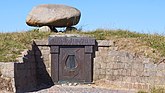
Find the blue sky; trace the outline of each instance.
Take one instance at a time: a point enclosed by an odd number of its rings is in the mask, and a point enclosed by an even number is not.
[[[26,25],[25,20],[27,15],[32,8],[33,7],[40,4],[64,4],[78,8],[81,12],[82,14],[81,19],[79,23],[76,27],[81,27],[85,30],[94,30],[98,28],[111,29],[124,29],[132,31],[140,32],[145,33],[155,33],[164,34],[165,30],[165,0],[2,0],[0,4],[0,9],[1,9],[0,13],[0,18],[1,22],[0,27],[0,32],[11,32],[27,30],[32,28]]]

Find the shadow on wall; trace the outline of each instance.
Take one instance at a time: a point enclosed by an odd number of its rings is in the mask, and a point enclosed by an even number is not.
[[[32,48],[32,50],[27,51],[27,56],[26,54],[23,58],[23,62],[21,63],[15,63],[14,65],[14,69],[15,83],[16,91],[17,93],[28,92],[32,92],[47,88],[51,87],[53,84],[54,86],[54,84],[51,78],[46,70],[45,64],[44,64],[41,51],[39,49],[36,45],[34,41],[33,43]]]
[[[42,54],[40,50],[35,43],[34,41],[33,45],[35,52],[35,56],[36,66],[36,70],[37,74],[36,72],[37,78],[37,84],[38,88],[43,89],[44,88],[51,87],[53,84],[54,86],[54,84],[51,77],[50,76],[46,69],[46,67],[42,57]]]
[[[92,82],[94,79],[93,75],[94,77],[94,66],[95,62],[94,64],[94,59],[96,56],[96,51],[98,51],[98,43],[99,42],[95,41],[94,51],[92,57]]]

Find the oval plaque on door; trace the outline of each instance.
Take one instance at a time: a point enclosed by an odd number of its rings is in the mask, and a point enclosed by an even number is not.
[[[75,55],[68,55],[68,56],[66,60],[66,64],[65,65],[68,70],[74,70],[77,66],[78,65],[76,60]]]

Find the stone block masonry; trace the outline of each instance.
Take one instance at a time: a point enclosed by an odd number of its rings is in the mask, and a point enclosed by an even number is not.
[[[37,86],[36,65],[33,51],[31,50],[32,51],[27,51],[27,55],[24,55],[23,60],[23,62],[0,62],[0,83],[1,81],[0,85],[0,89],[2,90],[6,90],[8,91],[20,93],[25,92],[31,91],[35,90],[36,86]]]
[[[161,63],[155,64],[154,63],[151,58],[147,58],[143,56],[137,56],[134,54],[130,53],[126,51],[121,51],[117,50],[116,51],[117,47],[113,41],[109,40],[97,40],[98,45],[93,64],[93,78],[94,82],[96,82],[100,80],[105,80],[107,85],[108,84],[114,85],[120,88],[135,89],[141,90],[142,89],[147,90],[154,87],[155,86],[164,87],[165,85],[165,63]],[[22,91],[26,92],[29,91],[33,91],[36,89],[40,88],[40,86],[44,86],[53,85],[51,77],[51,66],[50,47],[47,40],[43,41],[44,40],[39,40],[34,42],[32,49],[28,51],[26,55],[23,58],[23,62],[14,62],[16,63],[11,62],[3,63],[5,62],[0,62],[0,78],[1,82],[5,82],[5,83],[2,87],[0,84],[0,88],[6,90],[11,91],[15,91],[19,92]]]
[[[3,63],[5,62],[0,62],[0,90],[15,91],[16,89],[15,88],[14,73],[14,63],[13,62]]]
[[[94,79],[95,81],[103,79],[102,80],[110,81],[109,82],[109,84],[115,85],[122,88],[137,89],[144,89],[146,90],[152,88],[156,86],[163,87],[165,86],[165,63],[154,64],[154,63],[152,60],[152,59],[144,57],[145,56],[137,57],[136,55],[129,53],[126,51],[120,51],[114,50],[115,48],[115,44],[114,46],[108,47],[98,47],[98,51],[96,52],[96,56],[94,60]]]
[[[155,86],[165,86],[165,63],[155,64],[154,63],[151,58],[147,58],[143,56],[138,57],[134,54],[132,54],[126,51],[117,51],[116,48],[115,44],[113,41],[109,40],[97,40],[98,46],[98,48],[95,54],[95,56],[93,66],[94,66],[93,71],[93,77],[94,81],[101,80],[101,79],[106,80],[107,80],[114,85],[117,84],[116,86],[125,88],[134,89],[147,89],[151,88]],[[48,46],[44,46],[42,45],[47,45],[47,42],[37,41],[36,40],[36,44],[41,50],[42,54],[45,55],[45,60],[43,56],[44,62],[46,66],[46,68],[50,76],[51,71],[50,70],[51,64],[49,50],[50,52],[50,48]]]

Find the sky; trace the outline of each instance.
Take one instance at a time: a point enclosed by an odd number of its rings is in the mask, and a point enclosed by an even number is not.
[[[101,28],[102,29],[120,29],[129,30],[134,32],[147,33],[153,33],[164,34],[165,30],[165,0],[2,0],[0,4],[0,10],[1,8],[0,15],[0,32],[16,32],[25,31],[30,29],[34,29],[34,27],[27,26],[25,22],[26,18],[28,14],[34,6],[36,6],[40,4],[63,4],[71,6],[76,8],[80,10],[81,12],[81,17],[80,21],[76,26],[77,28],[81,28],[86,31],[89,31]]]

